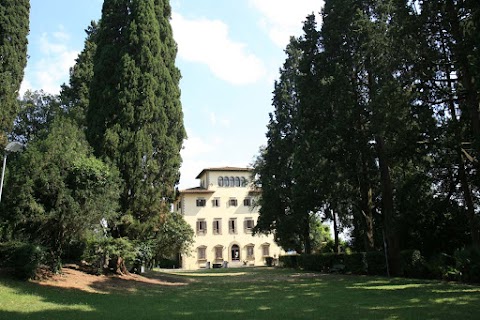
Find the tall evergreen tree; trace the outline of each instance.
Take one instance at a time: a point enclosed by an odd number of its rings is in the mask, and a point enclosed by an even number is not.
[[[272,103],[274,107],[274,112],[270,114],[270,119],[267,131],[268,144],[260,153],[254,165],[254,170],[257,177],[256,184],[263,189],[259,201],[260,215],[254,231],[265,233],[273,232],[276,240],[283,248],[303,252],[304,244],[300,237],[303,236],[302,227],[303,223],[299,223],[299,218],[293,210],[291,202],[293,177],[293,159],[294,146],[297,140],[297,129],[295,121],[297,115],[299,104],[297,76],[300,57],[300,51],[297,44],[297,39],[292,38],[285,51],[287,57],[283,66],[280,70],[280,78],[275,83]]]
[[[479,6],[470,1],[430,1],[422,4],[421,11],[422,30],[428,42],[428,48],[424,51],[425,63],[421,66],[424,74],[429,75],[423,82],[428,101],[436,112],[439,125],[442,131],[436,156],[436,169],[434,173],[439,194],[448,199],[454,197],[460,206],[464,208],[469,225],[472,242],[475,246],[480,246],[480,223],[477,213],[479,204],[477,195],[480,185],[478,178],[479,167],[478,162],[478,140],[479,94],[480,90],[474,86],[480,79],[478,59],[476,59],[480,44],[478,40],[478,24],[474,18]]]
[[[97,22],[92,21],[89,27],[85,30],[87,37],[84,44],[84,48],[77,58],[76,63],[70,70],[70,80],[68,85],[64,84],[61,91],[60,96],[62,103],[65,107],[70,117],[74,118],[80,127],[86,127],[85,119],[89,104],[90,87],[93,76],[93,60],[96,50],[95,36],[97,32],[98,26]]]
[[[27,60],[27,36],[29,32],[29,18],[30,4],[29,0],[1,0],[0,3],[0,149],[2,151],[7,141],[7,135],[11,130],[18,108],[17,100],[20,87],[22,81]]]
[[[179,88],[180,72],[175,66],[176,47],[169,22],[171,11],[168,0],[106,0],[103,5],[101,22],[96,36],[97,48],[94,58],[94,73],[90,90],[90,98],[86,121],[88,138],[98,156],[112,161],[119,169],[125,185],[121,198],[121,209],[124,214],[131,214],[134,218],[144,222],[162,211],[166,205],[175,195],[175,186],[179,181],[180,151],[185,135]]]

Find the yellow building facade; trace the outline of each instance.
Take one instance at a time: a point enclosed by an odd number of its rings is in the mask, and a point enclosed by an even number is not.
[[[200,180],[200,186],[180,191],[180,195],[175,207],[195,232],[194,242],[189,252],[181,256],[181,264],[183,269],[194,269],[220,267],[261,266],[266,265],[266,258],[271,257],[276,260],[284,252],[274,243],[272,235],[252,235],[252,230],[258,219],[258,208],[254,202],[259,190],[253,189],[251,182],[252,169],[248,168],[222,167],[203,169],[196,178]]]

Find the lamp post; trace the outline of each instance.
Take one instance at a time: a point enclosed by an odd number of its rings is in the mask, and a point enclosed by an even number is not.
[[[7,156],[9,152],[18,152],[22,150],[24,146],[23,144],[19,142],[14,141],[9,143],[8,143],[4,150],[4,154],[2,172],[0,186],[0,203],[1,201],[3,189],[4,178],[6,166]]]

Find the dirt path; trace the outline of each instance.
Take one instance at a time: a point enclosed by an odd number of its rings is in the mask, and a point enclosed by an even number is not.
[[[88,292],[106,294],[116,292],[134,292],[148,286],[183,286],[188,284],[188,281],[179,277],[171,277],[158,274],[154,272],[150,272],[145,276],[133,274],[127,275],[100,275],[98,276],[85,273],[81,271],[70,268],[62,268],[62,274],[54,275],[45,279],[32,281],[43,286],[55,287],[80,290]]]

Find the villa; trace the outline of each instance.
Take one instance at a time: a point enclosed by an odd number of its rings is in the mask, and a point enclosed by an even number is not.
[[[181,264],[183,269],[193,269],[217,267],[264,266],[267,257],[278,258],[283,252],[273,239],[273,235],[252,235],[252,230],[258,219],[258,208],[254,203],[255,197],[260,190],[255,190],[250,182],[252,172],[251,168],[220,167],[222,168],[209,168],[201,171],[196,178],[200,180],[200,186],[180,191],[180,195],[175,207],[177,211],[183,215],[186,221],[195,230],[194,243],[190,252],[181,256]]]

